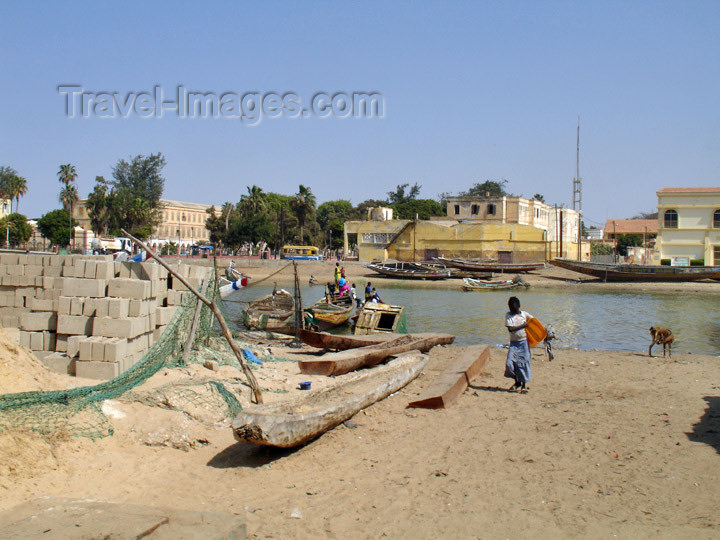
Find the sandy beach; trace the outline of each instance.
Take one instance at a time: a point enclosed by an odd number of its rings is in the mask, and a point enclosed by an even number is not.
[[[230,429],[211,415],[201,418],[138,403],[114,402],[111,406],[127,416],[112,420],[116,435],[95,441],[59,436],[47,440],[33,434],[13,432],[0,433],[0,510],[43,495],[70,497],[241,514],[246,517],[250,538],[377,538],[381,537],[448,538],[716,538],[720,537],[718,466],[720,462],[720,360],[712,356],[677,355],[672,358],[649,358],[640,351],[618,352],[559,350],[555,362],[547,362],[536,348],[533,358],[533,378],[528,395],[508,394],[509,380],[502,378],[505,350],[493,348],[491,360],[481,377],[447,410],[410,409],[406,407],[462,349],[455,346],[434,347],[424,373],[399,392],[359,413],[352,419],[301,448],[285,451],[235,442]],[[299,374],[296,362],[267,362],[255,371],[269,401],[297,396],[297,381],[312,380],[314,388],[330,380]],[[239,374],[229,366],[216,373],[197,365],[185,370],[161,370],[140,389],[179,378],[210,376],[228,379]],[[292,351],[276,344],[268,345],[275,356],[295,360],[310,350]]]
[[[698,292],[714,294],[720,294],[720,282],[707,280],[695,282],[675,283],[622,283],[604,282],[596,278],[561,268],[548,265],[546,268],[520,275],[532,287],[554,289],[563,289],[569,286],[589,291],[648,292],[660,291],[669,292]],[[379,291],[385,283],[400,287],[461,289],[462,279],[430,280],[408,280],[385,277],[365,267],[365,263],[350,261],[341,261],[340,265],[345,268],[347,277],[351,282],[358,281],[364,283],[370,280]],[[273,280],[286,287],[293,284],[292,261],[276,260],[268,261],[241,259],[236,259],[236,268],[252,277],[251,284],[266,280],[272,285]],[[317,262],[300,260],[297,264],[301,285],[306,285],[311,275],[321,282],[332,281],[335,262],[327,261]],[[517,274],[495,274],[495,279],[510,279]],[[218,264],[220,268],[225,268],[229,263],[229,259],[219,259]]]

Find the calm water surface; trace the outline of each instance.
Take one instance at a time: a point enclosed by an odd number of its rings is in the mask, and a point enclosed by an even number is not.
[[[465,345],[480,343],[501,344],[507,342],[507,332],[504,327],[504,314],[507,310],[507,299],[514,294],[520,298],[523,309],[539,319],[544,325],[553,324],[557,337],[556,346],[562,348],[647,351],[650,339],[648,330],[651,325],[671,327],[676,339],[673,349],[680,353],[720,355],[720,296],[697,293],[645,293],[583,292],[578,286],[568,285],[568,289],[520,289],[512,291],[466,292],[441,289],[415,289],[382,284],[378,291],[384,302],[406,306],[408,332],[434,331],[456,334],[456,344]],[[271,292],[271,288],[259,285],[235,293],[232,300],[249,301]],[[309,305],[323,295],[323,286],[303,287],[303,305]],[[232,302],[226,304],[230,313],[238,313],[246,304]],[[655,346],[652,352],[663,351]],[[358,282],[358,291],[363,292]]]

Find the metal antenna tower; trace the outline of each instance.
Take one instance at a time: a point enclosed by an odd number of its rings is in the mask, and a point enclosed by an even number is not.
[[[577,135],[576,156],[576,174],[573,180],[573,210],[577,210],[579,219],[578,226],[578,262],[581,258],[582,221],[582,180],[579,173],[579,148],[580,126],[580,116],[578,115]]]

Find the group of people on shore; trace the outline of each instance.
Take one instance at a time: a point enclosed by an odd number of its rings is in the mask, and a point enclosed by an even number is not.
[[[375,289],[369,281],[366,285],[364,292],[364,302],[357,294],[356,284],[349,282],[345,274],[345,268],[336,263],[334,270],[334,281],[326,283],[326,291],[329,298],[336,296],[340,298],[350,297],[358,309],[366,302],[384,303]],[[309,280],[310,285],[319,284],[312,274]]]

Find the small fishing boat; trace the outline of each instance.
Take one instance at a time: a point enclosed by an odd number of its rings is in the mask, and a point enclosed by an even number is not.
[[[477,291],[500,290],[514,289],[521,287],[529,287],[529,284],[523,280],[521,276],[516,276],[513,280],[489,281],[469,278],[465,278],[461,287],[462,290],[466,292]]]
[[[307,315],[306,322],[322,330],[339,326],[346,323],[352,315],[354,307],[352,300],[349,296],[342,298],[329,295],[319,300],[304,310]]]
[[[232,423],[235,440],[285,448],[294,447],[308,442],[350,418],[363,409],[401,389],[421,373],[428,360],[426,355],[414,352],[393,360],[385,365],[351,375],[337,383],[319,390],[307,392],[295,399],[249,407],[238,414]]]
[[[652,281],[657,282],[686,282],[707,279],[720,280],[720,266],[691,266],[685,267],[657,265],[607,264],[575,261],[562,258],[556,258],[548,262],[556,266],[600,278],[606,281],[627,282],[635,281],[640,282]]]
[[[302,328],[299,332],[301,338],[304,343],[313,347],[324,349],[344,350],[362,347],[382,343],[390,339],[394,339],[396,335],[388,333],[379,333],[367,335],[338,335],[325,332],[316,332]]]
[[[467,271],[477,271],[507,273],[517,273],[528,272],[544,268],[545,262],[511,263],[502,263],[495,261],[475,261],[467,259],[457,258],[453,258],[447,259],[443,257],[433,259],[456,268]]]
[[[371,302],[366,302],[357,317],[354,333],[360,335],[378,333],[386,333],[407,334],[406,318],[404,310],[404,306],[399,306],[381,303]]]
[[[242,321],[245,327],[251,330],[260,330],[280,332],[285,332],[291,330],[294,326],[295,305],[293,295],[283,289],[274,294],[270,294],[250,303],[248,307],[242,310]]]
[[[235,280],[231,281],[223,277],[220,277],[218,283],[219,287],[220,297],[224,299],[231,295],[234,292],[248,285],[248,278],[244,277],[239,278]]]
[[[448,334],[423,333],[419,334],[410,334],[399,336],[381,343],[334,353],[326,353],[321,358],[298,361],[301,373],[307,374],[331,376],[344,374],[363,367],[373,366],[380,363],[389,357],[412,350],[418,350],[425,352],[437,345],[451,344],[454,340],[455,336]]]
[[[405,262],[400,262],[396,263],[373,263],[366,265],[366,267],[382,275],[398,278],[409,279],[442,280],[451,277],[451,273],[449,269],[435,268],[420,264]]]

